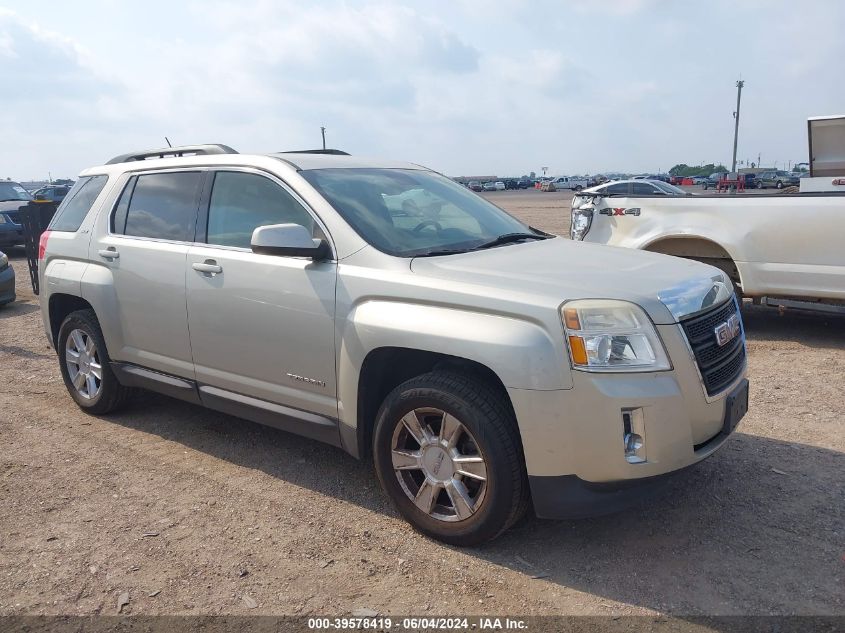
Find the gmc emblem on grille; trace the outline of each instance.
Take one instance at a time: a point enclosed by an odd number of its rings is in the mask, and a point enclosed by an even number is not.
[[[740,323],[739,316],[734,313],[727,321],[720,324],[714,329],[717,343],[720,347],[723,346],[735,338],[740,332]]]

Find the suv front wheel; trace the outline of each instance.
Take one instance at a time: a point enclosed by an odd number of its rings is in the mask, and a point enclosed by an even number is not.
[[[92,414],[104,414],[114,411],[123,406],[131,395],[131,389],[120,384],[110,366],[110,361],[101,328],[93,310],[88,309],[74,312],[67,316],[59,330],[57,344],[57,348],[62,376],[68,392],[80,408]]]
[[[521,443],[513,414],[504,395],[479,379],[451,372],[436,371],[412,379],[398,386],[387,396],[378,414],[373,441],[375,468],[382,486],[404,518],[422,533],[452,545],[471,546],[495,538],[519,519],[527,508],[529,496]]]

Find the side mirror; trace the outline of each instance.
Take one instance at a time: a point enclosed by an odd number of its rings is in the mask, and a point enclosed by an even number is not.
[[[327,259],[330,254],[330,247],[324,240],[312,238],[310,231],[300,224],[279,224],[258,227],[254,230],[251,240],[251,248],[254,253],[280,256],[301,257],[307,257],[317,261]]]

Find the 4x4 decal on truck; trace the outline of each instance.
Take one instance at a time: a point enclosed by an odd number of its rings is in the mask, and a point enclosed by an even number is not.
[[[629,215],[638,216],[642,213],[640,208],[604,208],[599,211],[600,214],[611,216],[620,216]]]

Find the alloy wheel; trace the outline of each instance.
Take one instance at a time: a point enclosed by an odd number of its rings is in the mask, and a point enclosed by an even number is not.
[[[395,426],[391,444],[391,458],[394,471],[402,489],[419,510],[436,519],[448,522],[462,521],[469,518],[481,508],[487,488],[488,465],[475,439],[465,425],[452,415],[438,408],[417,408],[406,414]]]
[[[102,366],[100,362],[99,354],[94,339],[88,333],[81,329],[73,329],[65,342],[65,358],[70,380],[74,388],[80,396],[86,399],[93,399],[99,394],[102,384]]]

